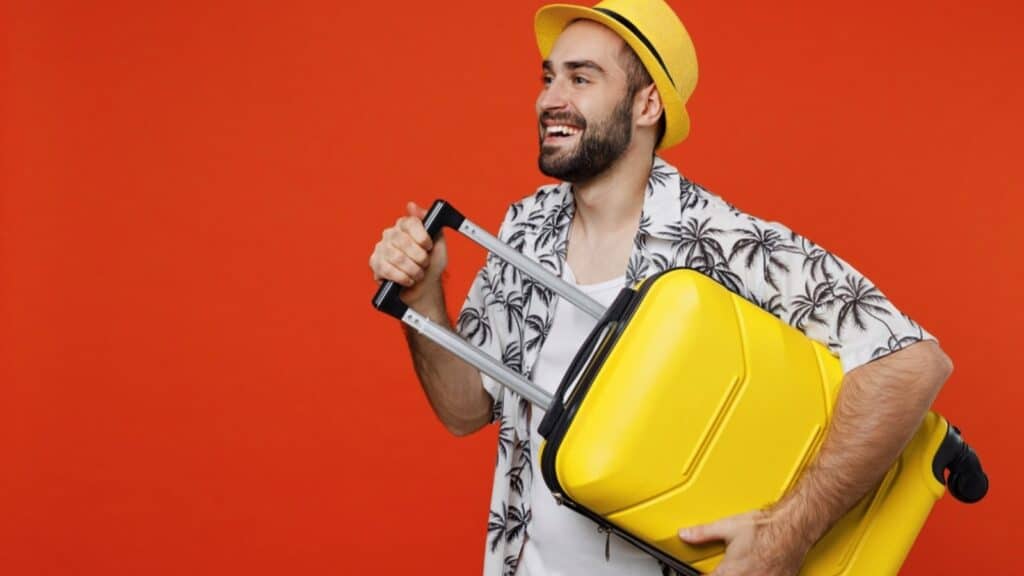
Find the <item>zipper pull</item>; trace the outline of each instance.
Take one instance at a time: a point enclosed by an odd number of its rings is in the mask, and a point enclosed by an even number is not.
[[[605,558],[606,562],[610,562],[610,540],[611,528],[606,525],[598,525],[598,531],[606,534],[605,551]]]

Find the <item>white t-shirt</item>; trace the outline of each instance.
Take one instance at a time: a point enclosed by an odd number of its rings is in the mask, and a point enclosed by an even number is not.
[[[595,522],[564,506],[557,505],[541,475],[539,449],[542,439],[537,429],[546,412],[533,405],[531,419],[532,475],[532,517],[517,574],[521,576],[619,575],[623,574],[660,575],[660,569],[653,558],[616,536],[599,532]],[[598,321],[564,299],[557,305],[550,333],[539,355],[534,371],[534,382],[554,395],[573,357]],[[624,277],[589,285],[578,285],[566,263],[562,277],[605,306],[610,305],[624,285]],[[608,546],[608,561],[605,556],[606,542]]]

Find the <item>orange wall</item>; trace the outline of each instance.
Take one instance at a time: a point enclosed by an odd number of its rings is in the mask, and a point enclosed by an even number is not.
[[[476,574],[481,566],[495,430],[462,440],[447,437],[420,395],[396,323],[372,310],[368,257],[381,229],[400,215],[405,201],[446,197],[482,224],[495,229],[506,205],[538,185],[533,108],[540,72],[530,25],[536,2],[210,2],[21,2],[0,6],[9,53],[4,59],[0,214],[0,570],[5,574],[357,574],[365,571]],[[783,222],[839,253],[869,275],[893,300],[939,337],[958,368],[937,403],[978,448],[994,481],[990,498],[974,508],[941,500],[906,565],[905,574],[1012,573],[1024,571],[1016,536],[1022,505],[1019,357],[1022,270],[1021,177],[1022,5],[1013,1],[913,0],[905,2],[735,2],[675,1],[697,44],[703,73],[692,103],[693,137],[665,156],[694,179],[748,211]],[[483,254],[465,241],[451,241],[450,304],[457,307]]]

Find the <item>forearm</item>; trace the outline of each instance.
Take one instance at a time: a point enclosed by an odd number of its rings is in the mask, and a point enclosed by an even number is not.
[[[492,399],[483,386],[479,370],[468,364],[412,329],[405,326],[405,333],[417,375],[430,404],[435,413],[450,432],[460,436],[474,432],[491,421]],[[417,311],[443,327],[451,328],[442,290],[439,285],[436,290],[424,295],[419,301],[409,304]]]
[[[851,371],[843,381],[828,434],[817,456],[794,487],[771,511],[781,538],[798,539],[808,549],[844,514],[878,483],[911,438],[952,368],[950,361],[933,341],[919,343]]]

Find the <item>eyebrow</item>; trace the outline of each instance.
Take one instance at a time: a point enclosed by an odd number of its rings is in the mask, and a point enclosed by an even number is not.
[[[566,61],[562,66],[570,70],[574,70],[584,68],[593,70],[601,74],[605,74],[605,70],[595,62],[591,60],[578,60],[574,61]],[[544,60],[542,64],[542,69],[546,71],[550,71],[554,69],[553,63],[549,60]]]

